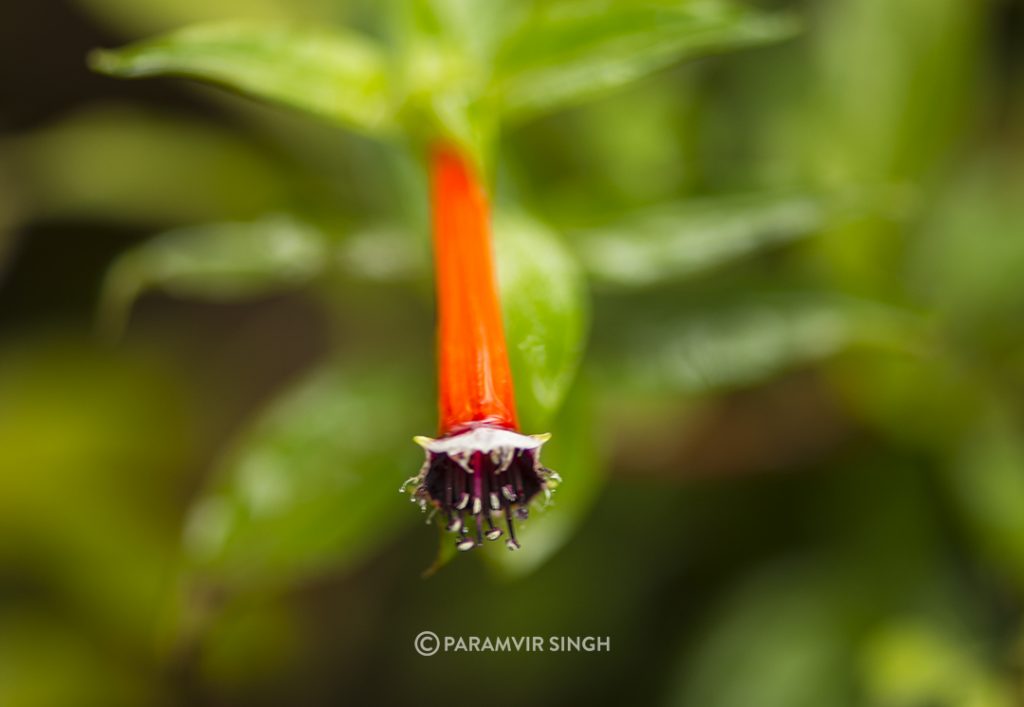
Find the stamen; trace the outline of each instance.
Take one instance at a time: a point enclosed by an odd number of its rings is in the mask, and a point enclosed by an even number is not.
[[[520,548],[520,546],[515,534],[514,523],[511,512],[511,506],[506,506],[505,511],[506,523],[508,529],[509,537],[506,541],[506,544],[509,550],[516,550]]]
[[[469,500],[469,496],[465,491],[465,479],[463,474],[458,472],[458,470],[450,470],[449,471],[455,478],[455,496],[459,499],[455,507],[460,510],[464,509]]]
[[[480,513],[482,509],[482,500],[484,493],[483,488],[485,475],[482,469],[482,453],[473,454],[472,464],[474,473],[473,476],[473,514],[476,515]]]
[[[452,459],[468,472],[471,473],[469,453],[465,451],[451,452],[448,456]]]
[[[495,526],[490,514],[488,512],[486,520],[489,529],[486,534],[487,539],[492,541],[498,539],[502,534],[502,530]]]
[[[399,488],[399,493],[406,493],[408,488],[414,485],[418,485],[422,482],[429,470],[431,461],[428,454],[428,458],[421,467],[417,475],[406,479]]]
[[[466,527],[464,521],[464,517],[461,512],[459,515],[459,538],[456,542],[457,549],[461,551],[466,551],[473,548],[475,545],[475,541],[468,536]]]
[[[544,481],[547,489],[554,490],[562,481],[561,477],[557,472],[545,467],[540,467],[539,474]]]
[[[497,469],[499,473],[506,472],[513,459],[515,452],[513,448],[509,447],[505,447],[500,450],[500,452]]]
[[[511,464],[509,471],[516,494],[516,496],[521,498],[524,494],[524,489],[521,471],[518,464]]]
[[[446,529],[450,532],[459,532],[462,528],[462,522],[461,517],[453,515],[450,510],[448,513],[448,522]]]

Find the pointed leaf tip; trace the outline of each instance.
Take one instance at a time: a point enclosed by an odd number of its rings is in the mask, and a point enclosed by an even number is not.
[[[235,21],[194,25],[115,50],[94,50],[88,57],[89,66],[95,71],[124,78],[155,76],[181,76],[213,83],[253,97],[296,108],[364,132],[376,134],[387,132],[393,125],[395,112],[384,52],[373,40],[353,32],[279,26],[266,23]]]

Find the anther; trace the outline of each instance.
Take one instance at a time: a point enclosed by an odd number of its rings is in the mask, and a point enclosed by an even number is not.
[[[500,457],[497,463],[497,472],[502,473],[506,471],[511,463],[515,453],[513,449],[509,447],[502,447],[499,456]]]
[[[492,541],[497,539],[501,536],[503,531],[499,528],[494,525],[493,521],[489,514],[487,517],[487,523],[489,528],[486,534],[487,539]]]
[[[511,506],[506,506],[505,511],[506,524],[508,529],[509,537],[506,541],[506,544],[509,550],[517,550],[520,546],[516,538]]]
[[[546,487],[550,490],[555,489],[562,481],[561,477],[556,471],[541,467],[540,474],[544,481]]]

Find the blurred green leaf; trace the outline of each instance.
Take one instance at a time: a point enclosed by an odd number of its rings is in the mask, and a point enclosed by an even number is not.
[[[244,696],[247,701],[279,684],[301,658],[302,625],[295,605],[285,600],[278,594],[261,594],[257,593],[235,598],[215,618],[201,639],[200,662],[199,669],[206,681],[235,696]]]
[[[1,144],[0,151],[18,180],[12,184],[26,218],[102,220],[107,222],[164,226],[226,218],[252,218],[263,212],[268,204],[283,204],[289,199],[291,176],[285,168],[231,132],[199,121],[158,115],[132,107],[109,105],[75,113],[53,124]]]
[[[814,69],[813,100],[807,104],[801,147],[823,177],[830,181],[871,182],[916,179],[937,161],[942,165],[957,140],[972,107],[978,104],[981,87],[975,77],[982,54],[976,51],[985,34],[985,5],[954,0],[906,0],[896,3],[873,0],[846,0],[825,5],[817,15],[816,36],[807,59]],[[872,247],[880,246],[868,232]],[[890,237],[882,229],[875,237]]]
[[[800,568],[783,565],[746,583],[715,612],[708,632],[691,650],[680,656],[678,676],[665,704],[687,707],[837,707],[854,704],[849,690],[849,635],[844,624],[848,618],[839,587],[831,586],[824,574],[814,568]]]
[[[911,283],[918,294],[941,314],[943,323],[961,352],[976,356],[990,366],[1003,355],[1021,350],[1018,328],[1024,301],[1024,289],[1020,284],[1020,274],[1024,269],[1024,238],[1020,238],[1020,225],[1024,217],[1024,171],[1020,169],[1019,150],[1015,153],[984,158],[960,171],[938,198],[910,251],[909,272]]]
[[[839,297],[826,293],[767,293],[757,294],[747,293],[730,299],[660,314],[649,313],[642,321],[622,325],[614,342],[609,342],[611,354],[606,371],[611,376],[643,390],[701,393],[725,388],[755,384],[787,370],[832,356],[855,343],[910,350],[915,344],[915,328],[921,326],[907,314],[869,302]]]
[[[590,384],[585,377],[579,380],[554,423],[551,440],[544,447],[542,456],[544,465],[557,471],[564,480],[553,493],[548,507],[543,502],[535,503],[529,519],[517,528],[522,547],[518,552],[509,552],[503,547],[489,548],[486,557],[495,571],[506,579],[522,578],[537,570],[569,542],[603,489],[607,478],[607,461],[603,444],[599,438]]]
[[[542,431],[559,407],[573,380],[582,353],[589,315],[587,296],[580,268],[572,255],[555,235],[542,225],[521,215],[501,214],[495,217],[494,232],[496,256],[511,364],[517,391],[517,401],[524,428]]]
[[[185,547],[191,566],[204,578],[229,585],[280,586],[317,571],[346,568],[394,536],[398,529],[422,516],[398,492],[401,481],[414,474],[422,463],[422,452],[410,441],[413,434],[432,427],[430,394],[424,385],[429,377],[377,364],[371,368],[336,364],[317,370],[276,402],[241,437],[223,461],[212,484],[193,505],[186,524]]]
[[[964,441],[948,471],[954,498],[984,551],[1007,573],[1019,591],[1024,591],[1024,425],[1008,410],[997,404],[992,404],[987,412],[980,416]]]
[[[331,251],[325,235],[316,229],[283,216],[271,216],[252,223],[222,223],[168,231],[121,255],[111,268],[106,279],[101,304],[101,326],[113,334],[119,331],[135,299],[148,288],[158,288],[174,294],[220,300],[250,296],[284,287],[293,287],[307,282],[326,268]]]
[[[404,13],[403,18],[408,33],[437,39],[458,48],[465,58],[481,65],[484,70],[488,69],[497,45],[507,32],[509,26],[514,26],[528,8],[526,3],[515,0],[490,0],[483,2],[476,0],[412,0],[400,3],[398,11]]]
[[[803,115],[789,128],[792,132],[785,158],[804,162],[823,184],[901,183],[909,205],[926,210],[942,205],[944,197],[927,193],[933,174],[955,174],[960,168],[953,159],[967,135],[977,107],[984,104],[985,82],[976,79],[984,73],[983,42],[988,41],[986,4],[952,0],[906,0],[896,3],[873,0],[846,0],[824,4],[816,14],[815,37],[803,59],[808,65],[807,79],[789,79],[808,86],[810,100],[802,101]],[[821,264],[840,287],[870,296],[889,295],[902,291],[907,239],[902,225],[875,218],[829,230],[817,242]]]
[[[935,341],[926,341],[926,345],[916,352],[898,351],[882,352],[876,349],[865,349],[850,353],[830,368],[830,379],[860,419],[902,446],[937,452],[944,456],[955,448],[965,428],[972,426],[980,407],[984,408],[984,392],[976,387],[968,373],[950,358],[933,354]]]
[[[459,553],[455,542],[452,541],[452,537],[444,526],[440,522],[437,526],[439,541],[438,550],[434,560],[422,573],[423,578],[427,578],[432,576],[450,563]]]
[[[507,115],[519,117],[572,104],[621,86],[682,59],[781,40],[792,35],[797,27],[791,17],[766,14],[722,0],[701,0],[683,3],[676,0],[552,0],[535,4],[534,11],[510,37],[498,55],[495,73],[496,91]]]
[[[641,211],[627,216],[614,225],[578,234],[575,243],[587,270],[597,278],[619,285],[643,286],[671,280],[684,279],[765,249],[802,239],[821,229],[836,210],[836,205],[826,198],[809,194],[776,192],[703,198]]]
[[[197,441],[186,387],[164,367],[125,352],[105,351],[75,340],[58,339],[17,344],[10,340],[0,354],[0,526],[0,573],[30,587],[33,599],[61,602],[63,609],[102,626],[107,635],[131,645],[150,647],[150,625],[172,570],[179,510],[173,500],[180,492],[181,470],[194,459]],[[3,700],[4,677],[0,675],[0,704],[10,704]]]
[[[54,705],[70,705],[120,707],[160,704],[155,676],[142,669],[138,662],[127,661],[113,651],[99,650],[95,638],[85,634],[61,617],[35,609],[15,608],[8,605],[0,615],[0,704],[21,707],[48,707]]]
[[[390,129],[394,110],[384,54],[370,39],[342,31],[288,28],[266,23],[246,22],[225,22],[193,26],[121,49],[94,52],[90,58],[90,65],[98,71],[125,78],[177,75],[213,82],[249,95],[303,110],[363,132],[380,133]]]
[[[430,271],[431,257],[429,241],[417,233],[389,224],[372,224],[347,234],[337,245],[336,258],[339,267],[347,277],[360,280],[394,284],[403,284],[424,279]]]
[[[1015,702],[1010,685],[1001,683],[981,661],[984,656],[975,654],[977,643],[976,637],[960,635],[930,621],[906,620],[891,622],[872,632],[865,644],[861,663],[869,703],[891,707],[916,707],[920,705],[934,705],[938,707],[1011,707]]]

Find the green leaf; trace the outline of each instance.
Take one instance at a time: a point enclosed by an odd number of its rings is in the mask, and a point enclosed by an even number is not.
[[[94,52],[90,58],[91,66],[98,71],[125,78],[171,75],[185,76],[216,83],[249,95],[300,109],[367,133],[385,132],[391,128],[393,109],[385,57],[379,48],[369,39],[348,32],[291,28],[252,22],[232,22],[196,25],[118,50]]]
[[[540,224],[521,215],[497,214],[494,226],[495,248],[512,372],[516,383],[517,401],[524,428],[541,432],[559,407],[573,380],[582,352],[589,313],[587,297],[580,268],[571,254],[554,234]]]
[[[849,627],[850,610],[843,600],[849,591],[831,581],[826,568],[780,564],[748,581],[715,612],[707,635],[679,656],[674,673],[676,677],[666,704],[686,707],[841,707],[849,703],[846,695],[852,637]]]
[[[253,592],[236,597],[215,615],[204,617],[207,622],[199,624],[202,630],[196,672],[205,684],[215,686],[218,691],[239,693],[249,684],[267,684],[268,679],[280,678],[302,658],[303,625],[299,607],[284,593],[271,592],[267,593]]]
[[[117,658],[113,651],[97,648],[96,633],[77,625],[86,621],[74,622],[56,617],[52,609],[27,603],[8,601],[0,616],[0,665],[4,676],[0,683],[0,704],[30,706],[69,704],[90,705],[134,705],[157,704],[161,698],[161,691],[147,671]]]
[[[271,216],[255,222],[212,224],[168,231],[121,255],[112,266],[105,280],[100,310],[101,326],[109,333],[119,332],[136,298],[147,289],[158,288],[177,295],[217,300],[229,300],[247,297],[281,288],[300,286],[316,276],[328,265],[330,249],[325,235],[316,229],[283,216]]]
[[[459,553],[455,542],[452,541],[452,536],[442,524],[437,524],[437,528],[439,540],[438,550],[434,560],[420,575],[424,578],[428,578],[433,576],[451,562]]]
[[[507,579],[522,578],[538,569],[570,541],[605,486],[607,479],[607,460],[604,448],[599,438],[590,383],[583,377],[574,387],[564,408],[560,411],[552,429],[552,438],[543,448],[542,459],[546,467],[556,470],[563,479],[546,505],[543,501],[534,504],[529,519],[517,528],[522,547],[518,552],[508,552],[504,547],[488,548],[486,558],[497,574]]]
[[[622,325],[610,347],[612,356],[605,364],[605,375],[642,390],[683,392],[693,394],[758,383],[792,368],[827,358],[854,344],[874,345],[896,349],[911,349],[915,344],[915,332],[921,324],[904,313],[869,302],[814,293],[747,293],[730,301],[651,315],[638,323]]]
[[[979,159],[962,167],[954,180],[937,195],[926,222],[909,249],[908,270],[914,292],[939,313],[953,342],[962,351],[989,365],[1004,357],[1014,357],[1020,346],[1018,327],[1024,296],[1018,276],[1024,267],[1024,239],[1020,239],[1018,225],[1024,217],[1024,171],[1019,166],[1019,160],[1000,155],[996,158]]]
[[[496,91],[507,115],[518,117],[569,105],[621,86],[686,58],[776,41],[791,36],[796,28],[791,17],[765,14],[721,0],[682,2],[675,0],[554,0],[537,3],[533,12],[511,36],[498,56],[496,71]]]
[[[429,377],[377,364],[372,367],[330,365],[313,373],[285,395],[245,432],[222,462],[211,487],[193,504],[186,526],[185,547],[190,566],[203,577],[231,585],[280,586],[317,571],[347,568],[395,535],[397,530],[423,516],[397,492],[402,480],[414,474],[422,463],[422,452],[410,441],[413,435],[432,426]]]
[[[603,281],[624,286],[642,286],[685,279],[766,249],[799,240],[813,234],[824,226],[835,211],[835,204],[823,197],[802,193],[774,193],[708,197],[645,210],[629,215],[610,226],[580,233],[575,241],[582,261],[590,274]]]
[[[400,11],[405,11],[406,32],[424,37],[434,37],[458,49],[464,57],[482,65],[486,69],[497,46],[510,25],[514,26],[526,9],[525,4],[516,0],[490,0],[483,2],[476,0],[412,0],[400,4]]]
[[[286,204],[294,187],[294,175],[287,167],[265,155],[236,134],[203,122],[163,116],[135,108],[108,105],[81,111],[4,144],[4,157],[17,177],[15,194],[21,198],[26,218],[113,222],[125,224],[163,227],[219,219],[250,219],[264,213],[268,204]]]
[[[43,592],[59,593],[62,603],[91,626],[99,626],[127,646],[148,646],[152,638],[150,622],[163,597],[167,569],[175,556],[177,512],[171,499],[181,487],[181,470],[199,453],[194,410],[184,385],[171,368],[124,351],[102,350],[67,334],[48,340],[8,340],[0,352],[0,566],[14,568]],[[7,694],[8,671],[21,672],[0,654],[0,704],[26,704]],[[0,645],[8,636],[7,626],[0,626]],[[1,614],[19,604],[5,600]],[[67,703],[67,699],[52,699],[43,704]],[[92,704],[120,704],[100,699]],[[90,643],[90,653],[98,653],[95,643]]]
[[[976,647],[983,644],[984,638],[942,624],[934,619],[913,618],[890,621],[873,631],[866,642],[861,661],[868,704],[903,706],[934,704],[952,707],[1010,707],[1015,704],[1013,687],[978,657]],[[959,606],[952,606],[947,608],[950,616],[957,616]]]
[[[1024,426],[1005,406],[995,404],[979,418],[963,443],[948,471],[952,493],[982,550],[1000,567],[1017,586],[1018,591],[1024,591],[1024,472]]]

